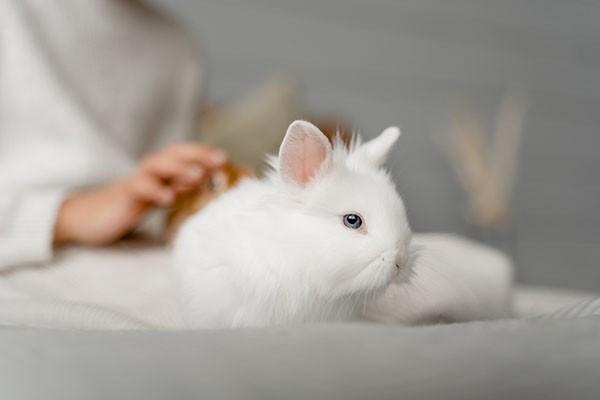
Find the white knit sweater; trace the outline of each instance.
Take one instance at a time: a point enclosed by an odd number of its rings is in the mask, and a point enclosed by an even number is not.
[[[190,136],[199,105],[202,76],[195,49],[186,36],[170,21],[136,0],[0,0],[0,269],[35,262],[44,262],[52,258],[52,233],[58,208],[67,193],[79,188],[98,184],[129,173],[143,153]]]

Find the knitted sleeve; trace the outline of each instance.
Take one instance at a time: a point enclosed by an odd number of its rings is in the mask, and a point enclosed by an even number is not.
[[[27,264],[48,261],[52,256],[52,247],[54,226],[57,213],[63,199],[63,193],[56,191],[15,194],[0,193],[0,270]]]

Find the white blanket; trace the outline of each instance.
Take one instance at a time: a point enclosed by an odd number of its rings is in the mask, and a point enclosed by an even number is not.
[[[108,248],[70,248],[60,251],[52,262],[43,266],[17,269],[0,273],[0,325],[91,329],[172,328],[180,326],[175,299],[174,287],[169,268],[169,251],[164,247],[137,241],[127,241]]]
[[[138,241],[129,241],[107,248],[71,248],[60,251],[53,262],[48,265],[17,269],[0,273],[0,325],[85,329],[170,329],[183,327],[177,309],[174,282],[171,274],[169,252],[166,247]],[[410,284],[395,283],[381,300],[368,311],[369,319],[385,322],[412,324],[440,321],[456,321],[509,317],[512,311],[512,268],[509,260],[496,251],[470,241],[447,235],[416,235],[415,241],[422,249]],[[539,307],[528,312],[549,311]]]

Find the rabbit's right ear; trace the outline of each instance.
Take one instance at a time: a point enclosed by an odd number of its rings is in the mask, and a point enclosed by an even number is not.
[[[328,139],[315,125],[305,121],[295,120],[288,128],[287,132],[279,150],[278,165],[279,173],[284,180],[300,186],[305,187],[316,174],[330,163],[332,147]]]

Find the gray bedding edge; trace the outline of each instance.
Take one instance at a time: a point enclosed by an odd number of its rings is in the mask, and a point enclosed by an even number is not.
[[[157,331],[89,332],[10,328],[0,329],[0,397],[8,399],[164,399],[437,399],[596,399],[600,398],[600,316],[571,318],[577,313],[570,313],[567,318],[480,322],[424,327],[405,327],[368,324],[334,324],[279,328],[217,331]]]

